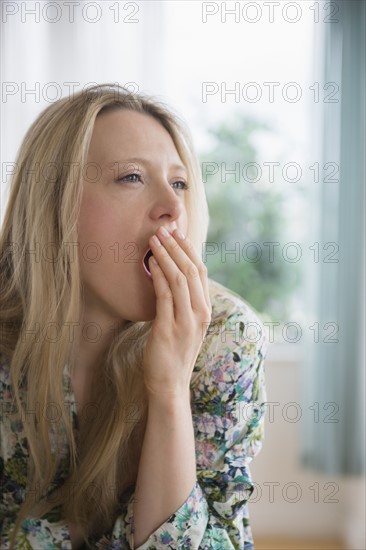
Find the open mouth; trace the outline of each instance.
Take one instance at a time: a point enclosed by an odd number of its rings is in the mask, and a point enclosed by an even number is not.
[[[150,249],[149,248],[145,254],[143,261],[143,265],[146,273],[147,273],[149,277],[151,277],[151,273],[149,269],[149,265],[148,262],[150,257],[153,256],[152,250]]]

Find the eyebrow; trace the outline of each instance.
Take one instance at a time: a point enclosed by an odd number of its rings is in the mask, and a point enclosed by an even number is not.
[[[113,161],[112,162],[105,165],[106,168],[111,168],[117,165],[121,164],[125,164],[140,163],[144,165],[150,166],[154,165],[152,164],[154,163],[146,159],[135,157],[132,158]],[[178,163],[174,163],[169,166],[169,167],[173,169],[181,169],[186,172],[187,172],[185,166],[182,164]]]

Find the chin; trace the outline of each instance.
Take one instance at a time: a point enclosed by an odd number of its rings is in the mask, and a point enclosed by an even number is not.
[[[143,316],[144,317],[138,320],[140,321],[145,321],[145,322],[149,321],[153,321],[155,319],[156,315],[156,310],[154,307],[154,311],[149,313],[144,314]]]
[[[142,322],[151,321],[155,319],[156,315],[156,308],[155,303],[150,307],[145,307],[143,311],[139,312],[138,312],[129,319],[130,322]]]

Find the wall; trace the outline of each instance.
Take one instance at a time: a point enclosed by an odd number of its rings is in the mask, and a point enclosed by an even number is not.
[[[299,445],[301,417],[297,423],[288,421],[296,418],[297,410],[288,404],[292,402],[300,403],[300,372],[299,353],[287,359],[283,353],[277,350],[273,343],[268,353],[266,365],[267,402],[280,402],[279,406],[267,407],[263,448],[251,464],[251,472],[253,480],[259,486],[259,490],[253,493],[254,501],[249,504],[249,508],[254,541],[256,537],[341,538],[349,550],[362,550],[366,549],[364,520],[365,514],[365,478],[356,478],[332,476],[304,469],[300,466]],[[309,414],[313,415],[315,411],[301,405],[301,415]],[[280,485],[272,485],[273,495],[270,494],[270,486],[275,483]],[[273,411],[271,416],[268,411]]]

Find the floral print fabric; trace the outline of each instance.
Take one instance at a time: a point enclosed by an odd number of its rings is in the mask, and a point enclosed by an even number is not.
[[[195,439],[197,480],[185,502],[135,550],[185,549],[204,550],[254,550],[252,534],[249,521],[248,500],[254,489],[248,465],[261,449],[264,435],[264,406],[266,399],[264,364],[267,348],[263,325],[255,310],[237,294],[214,281],[210,280],[210,295],[212,307],[212,318],[224,313],[224,320],[219,327],[209,326],[192,374],[197,377],[191,385],[191,402]],[[28,451],[21,420],[9,406],[12,393],[8,364],[4,356],[0,354],[0,475],[1,483],[0,518],[0,547],[5,550],[9,548],[10,531],[15,522],[18,510],[24,498]],[[28,518],[23,523],[17,537],[16,548],[40,550],[49,549],[72,550],[68,526],[55,510],[42,519]],[[134,493],[130,490],[111,531],[98,540],[90,540],[92,547],[99,550],[134,549],[134,530],[133,515]],[[65,366],[64,375],[66,397],[70,402],[76,424],[76,408],[68,371]]]

